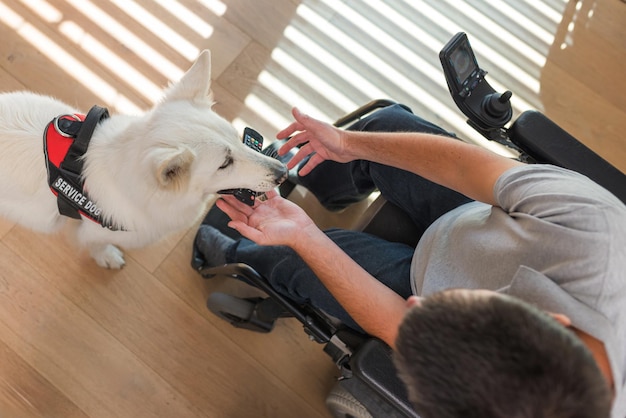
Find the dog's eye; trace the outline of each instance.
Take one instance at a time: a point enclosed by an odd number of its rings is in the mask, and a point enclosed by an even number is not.
[[[218,168],[221,170],[226,168],[232,164],[233,162],[233,158],[229,155],[228,155],[221,166]]]

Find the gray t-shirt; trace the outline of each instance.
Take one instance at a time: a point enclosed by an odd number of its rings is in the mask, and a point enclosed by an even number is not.
[[[424,296],[449,288],[475,288],[501,291],[524,300],[546,311],[562,313],[570,317],[574,326],[601,340],[605,346],[612,369],[616,392],[611,418],[626,418],[626,206],[613,195],[584,176],[561,168],[545,165],[528,165],[507,170],[496,182],[494,196],[499,207],[477,202],[466,204],[444,215],[429,227],[416,248],[411,270],[413,293]]]

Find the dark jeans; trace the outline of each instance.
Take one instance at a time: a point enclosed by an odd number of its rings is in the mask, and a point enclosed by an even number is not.
[[[471,200],[467,197],[404,170],[366,161],[356,161],[345,164],[327,161],[321,164],[310,174],[300,178],[301,183],[306,187],[328,208],[340,207],[363,198],[376,189],[387,199],[407,212],[422,234],[428,226],[443,214]],[[259,246],[246,239],[239,239],[230,249],[226,255],[227,262],[242,262],[251,266],[268,279],[276,290],[299,303],[308,303],[338,318],[347,325],[360,331],[360,328],[337,302],[298,255],[288,247]],[[370,274],[405,298],[411,295],[410,269],[414,248],[403,244],[388,242],[374,236],[357,231],[333,229],[325,232],[331,239]],[[387,132],[396,131],[426,132],[449,136],[453,135],[411,113],[409,109],[399,105],[395,105],[379,110],[348,128],[354,130]]]

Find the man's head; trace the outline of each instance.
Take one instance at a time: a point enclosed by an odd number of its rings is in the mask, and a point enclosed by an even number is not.
[[[517,299],[491,292],[463,290],[449,290],[428,297],[409,311],[401,324],[396,342],[396,366],[409,391],[409,396],[419,414],[424,418],[472,417],[491,418],[543,417],[558,418],[591,417],[596,418],[609,417],[611,398],[607,384],[589,350],[573,333],[550,316]]]

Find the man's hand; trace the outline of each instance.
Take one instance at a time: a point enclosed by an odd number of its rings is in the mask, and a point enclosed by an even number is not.
[[[523,163],[499,155],[478,146],[447,137],[427,133],[409,132],[370,132],[342,130],[303,114],[295,107],[292,112],[295,119],[287,128],[277,134],[277,138],[286,138],[293,134],[290,140],[280,148],[279,154],[283,155],[296,146],[301,146],[298,152],[288,163],[290,170],[302,161],[307,155],[312,154],[309,160],[297,173],[303,177],[323,161],[330,160],[343,163],[355,160],[365,160],[406,170],[479,201],[497,206],[493,193],[495,182],[505,171]]]
[[[347,162],[355,159],[348,152],[345,139],[345,131],[328,124],[315,119],[301,113],[297,108],[293,108],[292,111],[295,121],[275,136],[279,139],[285,139],[292,135],[288,142],[279,149],[279,154],[284,155],[295,147],[301,146],[295,156],[289,161],[287,165],[289,169],[293,168],[310,154],[311,156],[308,162],[299,170],[299,174],[303,176],[311,172],[317,165],[326,160],[331,160],[339,162]]]
[[[398,327],[405,313],[405,304],[400,296],[374,278],[346,254],[327,236],[319,229],[302,209],[293,203],[280,197],[274,190],[266,194],[268,198],[266,201],[257,201],[252,208],[229,195],[221,197],[215,204],[233,220],[228,224],[246,237],[260,245],[285,245],[293,248],[309,266],[318,278],[359,325],[363,327],[367,332],[380,338],[393,347],[395,342]]]
[[[253,207],[244,204],[232,196],[224,196],[216,202],[217,206],[231,218],[230,227],[235,229],[245,237],[260,245],[285,245],[293,247],[306,236],[307,232],[312,232],[318,229],[308,215],[297,205],[279,196],[275,190],[266,193],[267,200],[263,201],[258,200]]]

